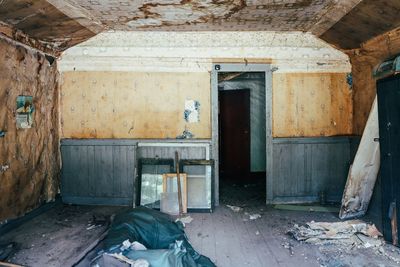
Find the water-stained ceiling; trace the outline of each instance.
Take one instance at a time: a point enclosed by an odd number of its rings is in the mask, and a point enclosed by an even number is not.
[[[137,31],[299,31],[310,32],[342,47],[352,47],[369,37],[378,35],[389,27],[380,24],[375,28],[372,22],[382,22],[381,16],[385,15],[385,20],[394,20],[390,27],[397,25],[398,17],[396,12],[389,12],[388,7],[398,8],[397,0],[384,0],[380,1],[366,0],[0,0],[0,33],[42,50],[53,50],[56,55],[62,51],[99,33],[108,30]],[[364,10],[363,5],[370,6],[379,11],[371,13],[375,20],[371,20],[367,35],[364,28],[367,22],[358,23],[356,19],[349,19],[350,14],[358,15],[357,10]],[[345,23],[340,24],[342,18],[346,18]],[[385,11],[379,13],[380,8]]]
[[[208,31],[218,30],[253,31],[307,31],[337,2],[333,0],[162,0],[139,0],[133,1],[125,0],[121,1],[109,0],[62,0],[74,6],[78,6],[90,14],[99,22],[109,29],[122,30],[162,30],[185,31],[203,30]],[[61,0],[49,0],[55,5]]]

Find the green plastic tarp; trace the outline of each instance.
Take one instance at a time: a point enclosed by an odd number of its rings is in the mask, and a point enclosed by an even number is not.
[[[139,207],[132,210],[116,215],[105,240],[105,250],[109,253],[121,253],[125,256],[133,260],[144,259],[148,261],[151,267],[166,267],[170,266],[185,267],[214,267],[215,265],[210,259],[197,253],[189,243],[181,222],[173,222],[168,215],[155,210],[144,207]],[[145,246],[147,250],[136,251],[131,249],[121,250],[121,244],[127,239],[131,242],[137,241]]]

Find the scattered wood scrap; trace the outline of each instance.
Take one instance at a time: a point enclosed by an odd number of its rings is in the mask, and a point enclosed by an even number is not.
[[[382,235],[375,226],[359,220],[350,220],[352,221],[338,222],[315,222],[313,221],[308,223],[304,226],[300,226],[296,224],[293,228],[289,230],[289,234],[299,241],[316,244],[334,244],[346,246],[362,246],[366,248],[374,247],[377,248],[381,247],[384,243]]]

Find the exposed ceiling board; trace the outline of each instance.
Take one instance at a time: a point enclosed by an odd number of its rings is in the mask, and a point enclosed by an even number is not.
[[[362,1],[363,0],[337,0],[337,3],[330,8],[320,19],[309,31],[318,36],[322,35],[325,32],[338,22],[341,18],[351,11],[354,7]]]
[[[31,38],[35,39],[43,45],[52,46],[55,51],[62,51],[95,35],[95,34],[74,20],[67,16],[45,0],[4,0],[0,2],[0,20],[8,25],[12,28],[19,30]]]
[[[90,14],[87,10],[77,4],[76,1],[72,0],[67,1],[63,0],[48,0],[46,1],[55,7],[69,17],[73,19],[77,22],[91,31],[97,33],[104,31],[105,29],[104,25]]]
[[[321,36],[322,39],[339,47],[345,49],[351,49],[360,47],[360,44],[374,37],[384,33],[399,26],[400,26],[400,0],[364,0],[332,27]]]
[[[91,18],[101,22],[107,29],[125,30],[195,31],[200,30],[207,31],[280,31],[308,31],[325,14],[336,4],[337,0],[163,0],[127,0],[123,1],[107,0],[64,0],[72,5],[78,5],[89,13]],[[50,0],[50,2],[58,2],[61,0]]]

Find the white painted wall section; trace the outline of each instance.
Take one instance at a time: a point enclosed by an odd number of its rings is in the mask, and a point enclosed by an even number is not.
[[[228,59],[249,60],[264,60],[264,63],[272,63],[273,67],[277,68],[277,72],[337,72],[342,73],[351,71],[351,66],[347,55],[324,42],[310,33],[296,32],[165,32],[128,32],[113,31],[102,33],[80,44],[65,51],[59,61],[60,71],[123,71],[146,72],[211,72],[212,63],[224,62]]]

